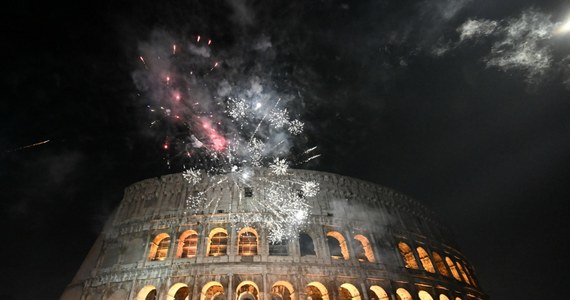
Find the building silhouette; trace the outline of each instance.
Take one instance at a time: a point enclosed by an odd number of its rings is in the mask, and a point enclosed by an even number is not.
[[[479,285],[475,268],[460,251],[448,226],[440,222],[435,214],[418,202],[388,188],[358,179],[325,172],[289,169],[286,177],[319,182],[318,195],[307,199],[310,206],[309,224],[294,238],[270,242],[268,229],[254,222],[236,221],[231,217],[242,213],[241,221],[248,217],[247,198],[263,199],[270,170],[261,168],[255,170],[246,187],[210,178],[206,174],[196,185],[188,184],[181,172],[137,182],[126,188],[121,202],[108,221],[72,281],[62,293],[61,300],[129,299],[146,300],[306,300],[410,300],[489,300]],[[209,186],[206,199],[216,198],[216,205],[209,204],[189,209],[187,198]]]

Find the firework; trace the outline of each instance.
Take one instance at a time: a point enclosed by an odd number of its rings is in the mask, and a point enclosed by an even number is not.
[[[208,190],[220,184],[229,184],[241,190],[252,185],[252,178],[256,168],[267,168],[270,172],[263,178],[264,184],[259,197],[240,197],[239,201],[245,209],[231,215],[231,222],[236,228],[256,222],[267,228],[272,241],[295,237],[308,221],[310,207],[306,199],[315,196],[319,186],[313,182],[305,182],[289,178],[288,169],[319,156],[314,154],[307,159],[300,160],[290,154],[290,149],[295,143],[293,138],[302,135],[304,123],[292,117],[291,109],[287,105],[294,102],[295,98],[280,94],[272,89],[276,84],[259,75],[240,72],[243,64],[234,58],[217,55],[211,48],[212,40],[199,35],[191,41],[169,45],[164,43],[140,45],[142,54],[139,58],[143,68],[134,74],[135,83],[148,103],[149,112],[154,118],[149,127],[160,135],[168,167],[179,165],[185,170],[182,174],[189,185],[196,186],[204,176],[211,177],[213,184],[188,197],[186,204],[187,212],[198,213],[206,208],[217,206],[221,199],[207,199],[206,194]],[[152,41],[173,40],[169,37],[155,37]],[[305,154],[315,151],[314,147],[299,153]]]

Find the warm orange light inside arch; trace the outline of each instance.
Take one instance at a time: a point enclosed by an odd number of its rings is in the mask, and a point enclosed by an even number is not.
[[[361,244],[363,251],[364,249],[364,254],[370,263],[371,262],[375,262],[375,258],[373,252],[373,250],[367,237],[364,236],[360,234],[359,234],[354,237],[355,241],[356,239]]]
[[[315,281],[308,284],[307,283],[307,288],[309,287],[313,287],[317,289],[320,293],[320,296],[322,300],[329,300],[328,290],[326,288],[322,283],[318,282]]]
[[[372,285],[370,288],[370,289],[378,298],[378,300],[389,300],[389,297],[386,291],[381,287],[376,285]],[[371,296],[370,298],[372,298]]]
[[[448,257],[446,257],[445,260],[452,273],[453,276],[456,280],[461,281],[461,279],[455,265],[452,260]]]
[[[420,247],[417,247],[417,249],[418,255],[422,264],[423,268],[427,271],[431,273],[435,273],[435,269],[431,260],[427,252],[424,248]]]
[[[259,289],[257,285],[252,281],[243,281],[237,286],[236,291],[236,298],[237,300],[242,299],[242,294],[248,294],[252,295],[255,299],[259,299],[258,294]]]
[[[336,239],[339,243],[341,250],[342,257],[345,261],[349,259],[349,255],[348,248],[346,242],[346,240],[342,234],[336,231],[330,231],[328,232],[327,233],[327,237],[331,237]],[[333,258],[337,258],[335,257],[333,256]]]
[[[421,300],[433,300],[433,297],[427,292],[422,290],[418,292],[418,296],[420,299]]]
[[[398,288],[396,291],[397,296],[398,300],[412,300],[412,296],[411,295],[406,289],[402,288]]]
[[[294,293],[295,291],[293,286],[290,282],[286,281],[276,281],[272,286],[272,290],[277,287],[282,286],[286,288],[288,290],[290,299],[292,300],[296,300],[295,294]],[[283,300],[283,297],[282,298]]]
[[[361,300],[361,297],[359,292],[357,288],[353,285],[349,283],[345,283],[341,285],[340,286],[341,290],[342,288],[346,289],[350,293],[351,297],[350,299],[355,300]]]
[[[227,250],[228,234],[226,230],[222,228],[213,228],[210,232],[207,245],[206,254],[209,256],[222,256],[227,254]]]
[[[225,294],[224,293],[224,289],[220,282],[215,281],[211,281],[207,283],[206,283],[202,289],[201,291],[200,300],[211,300],[215,298],[216,296]]]
[[[440,274],[449,277],[450,275],[441,256],[436,252],[432,252],[433,257],[437,268]]]
[[[198,235],[195,230],[187,230],[180,234],[179,238],[176,257],[178,258],[185,257],[191,257],[196,255],[197,249],[197,245]]]
[[[169,235],[165,233],[161,233],[156,236],[151,243],[148,258],[150,260],[163,260],[167,257],[170,241],[170,237]]]
[[[450,300],[446,295],[442,294],[440,294],[439,299],[440,300]]]
[[[189,288],[186,284],[182,283],[175,283],[168,291],[166,300],[177,300],[176,297],[177,292],[182,288],[186,288],[188,290],[184,293],[187,295],[183,298],[186,299],[187,299],[190,291],[189,292]]]
[[[146,300],[146,298],[150,293],[154,291],[156,297],[156,287],[151,285],[146,285],[148,286],[144,286],[139,292],[136,297],[136,300]]]
[[[256,230],[250,227],[246,227],[241,229],[238,233],[238,255],[243,256],[252,256],[258,254],[258,234]]]
[[[419,269],[419,267],[415,258],[413,254],[412,250],[409,245],[403,242],[398,243],[399,250],[401,255],[404,260],[406,268]]]

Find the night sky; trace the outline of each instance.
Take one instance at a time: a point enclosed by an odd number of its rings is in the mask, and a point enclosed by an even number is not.
[[[570,3],[566,1],[487,0],[373,1],[113,1],[56,3],[27,0],[6,4],[3,9],[2,104],[0,110],[0,187],[3,236],[0,294],[2,299],[57,299],[75,274],[110,213],[121,200],[124,188],[137,181],[183,170],[174,160],[168,166],[161,134],[148,125],[154,121],[135,75],[141,68],[141,45],[159,40],[190,41],[199,35],[212,40],[211,51],[222,59],[216,72],[240,78],[257,77],[274,91],[293,96],[296,104],[290,112],[305,121],[304,144],[317,147],[320,157],[298,167],[331,172],[384,185],[409,196],[431,208],[455,232],[459,248],[475,268],[481,287],[493,299],[557,299],[567,291],[568,243],[567,201],[570,197],[570,26]]]

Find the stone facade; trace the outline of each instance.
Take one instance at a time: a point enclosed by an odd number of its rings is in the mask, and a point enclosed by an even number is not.
[[[324,172],[290,169],[288,177],[319,182],[319,194],[309,199],[311,210],[310,223],[299,238],[272,245],[268,240],[268,232],[254,224],[238,226],[231,221],[231,214],[243,212],[243,189],[235,185],[216,182],[207,177],[195,185],[189,185],[180,173],[140,181],[126,188],[123,199],[92,248],[76,275],[61,296],[60,300],[99,299],[280,300],[354,300],[389,299],[483,300],[489,298],[479,287],[475,269],[458,249],[450,231],[432,212],[419,203],[390,189],[361,180]],[[199,190],[204,190],[208,186],[207,199],[217,199],[216,203],[201,207],[202,211],[190,213],[187,206],[187,197]],[[270,170],[256,169],[252,179],[252,197],[263,197],[261,186]]]

